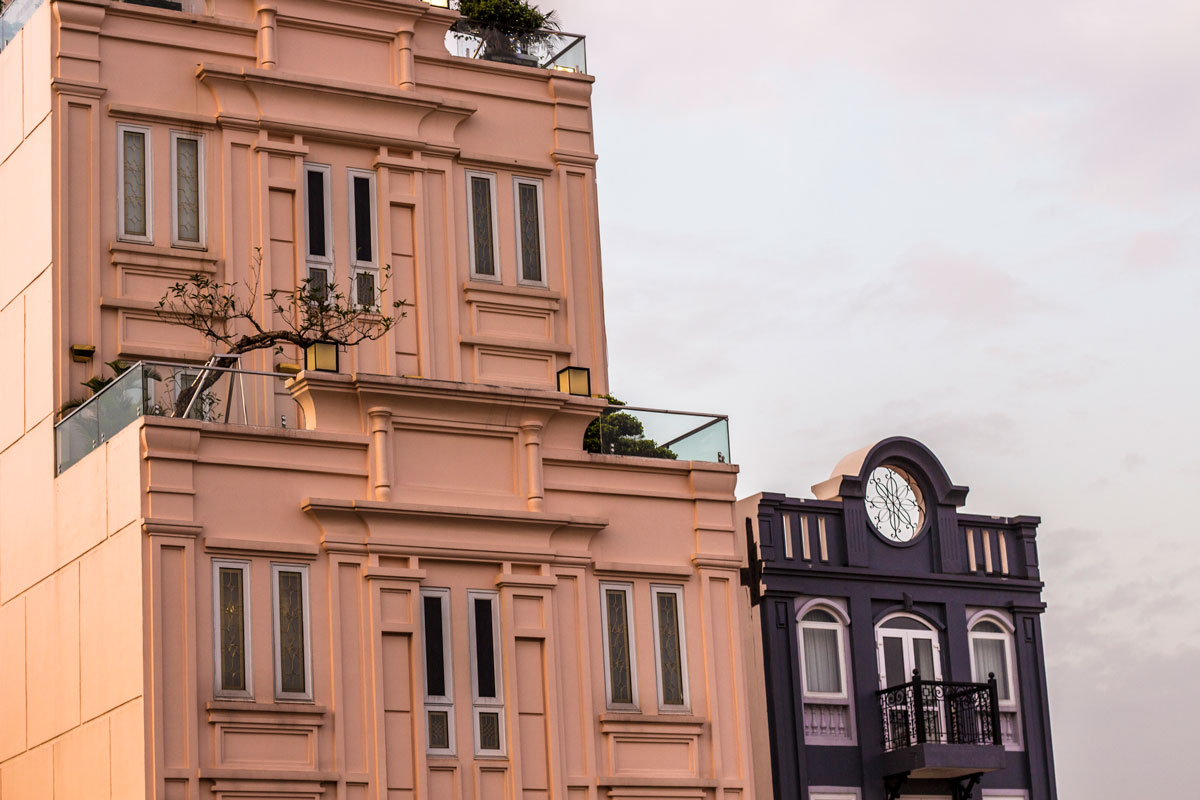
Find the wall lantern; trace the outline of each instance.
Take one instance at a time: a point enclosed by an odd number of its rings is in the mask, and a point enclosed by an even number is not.
[[[331,341],[317,341],[305,348],[305,370],[339,372],[339,360],[338,343]]]
[[[559,391],[579,396],[591,396],[590,377],[590,370],[585,368],[569,366],[564,368],[557,373]]]

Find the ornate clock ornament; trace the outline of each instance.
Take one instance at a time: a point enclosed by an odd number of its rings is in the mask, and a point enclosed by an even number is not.
[[[868,478],[864,500],[869,519],[877,532],[886,539],[897,542],[907,542],[914,538],[921,529],[925,519],[924,503],[916,481],[906,473],[895,467],[884,465],[874,469]]]

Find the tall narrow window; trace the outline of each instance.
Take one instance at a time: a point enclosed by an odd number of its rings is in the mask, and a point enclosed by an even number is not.
[[[249,562],[213,560],[214,669],[214,695],[220,697],[252,698],[252,687],[250,649],[250,625]]]
[[[542,182],[538,180],[525,178],[514,178],[514,202],[517,218],[517,249],[520,274],[520,283],[542,285],[546,283],[545,269]]]
[[[348,170],[348,204],[350,216],[352,293],[356,305],[372,308],[378,305],[377,291],[378,277],[377,242],[376,179],[375,173],[361,170]]]
[[[150,128],[121,125],[117,127],[119,177],[117,182],[118,190],[118,238],[151,244],[153,238],[151,177],[152,165],[151,132]]]
[[[277,698],[287,700],[312,700],[310,627],[308,593],[308,569],[305,565],[273,564],[272,569],[274,612],[275,663],[276,669],[275,684]]]
[[[171,131],[172,241],[173,246],[192,247],[202,247],[204,243],[204,159],[203,136]]]
[[[845,637],[847,615],[833,602],[824,600],[802,604],[797,600],[798,632],[802,685],[803,725],[805,742],[809,744],[844,745],[853,742],[855,733],[852,711],[852,701],[846,664],[847,643]]]
[[[842,625],[830,611],[820,608],[814,608],[806,613],[801,620],[801,647],[803,659],[803,688],[806,697],[842,698],[846,696],[844,661],[842,655]]]
[[[632,616],[632,588],[631,584],[601,583],[603,639],[607,700],[609,707],[637,708],[634,640],[631,624]]]
[[[469,253],[472,277],[499,281],[496,244],[498,223],[496,204],[496,176],[490,173],[466,171],[467,197],[469,212],[468,237]]]
[[[504,715],[499,629],[498,596],[494,591],[468,591],[468,616],[470,632],[473,713],[476,755],[505,755]]]
[[[310,292],[322,298],[333,280],[333,240],[331,206],[331,168],[326,165],[305,163],[304,168],[306,252],[306,268]]]
[[[429,588],[421,590],[422,614],[422,629],[424,640],[426,735],[428,752],[435,754],[455,754],[454,719],[450,635],[450,590]]]
[[[688,709],[688,689],[686,651],[682,609],[683,589],[677,586],[652,586],[652,610],[654,618],[659,707],[665,711],[684,711]]]
[[[969,633],[971,649],[973,680],[980,683],[986,682],[990,674],[996,676],[998,697],[1001,706],[1012,706],[1014,697],[1012,671],[1010,667],[1010,635],[996,622],[990,619],[982,619],[974,624]]]

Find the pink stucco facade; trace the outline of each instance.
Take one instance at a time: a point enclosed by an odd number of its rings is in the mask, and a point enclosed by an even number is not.
[[[580,441],[605,401],[558,392],[554,373],[568,365],[590,368],[594,396],[608,391],[589,75],[451,57],[444,39],[457,14],[413,0],[191,0],[181,12],[103,0],[46,1],[0,54],[0,341],[7,367],[0,404],[0,800],[39,798],[280,798],[513,800],[754,797],[745,620],[738,578],[742,544],[733,520],[734,465],[587,454]],[[168,286],[194,272],[247,283],[261,254],[261,292],[295,287],[312,264],[305,165],[326,169],[331,277],[350,282],[352,176],[370,176],[374,267],[392,267],[386,299],[406,299],[406,316],[384,337],[342,354],[340,373],[301,372],[291,383],[260,381],[249,388],[249,426],[144,416],[55,477],[54,424],[62,405],[85,394],[80,385],[115,358],[203,363],[213,349],[200,336],[160,318],[153,307]],[[222,687],[221,571],[240,574],[245,683]],[[199,241],[182,241],[173,158],[177,135],[198,142],[201,196]],[[120,162],[124,129],[146,135],[145,230],[126,236]],[[606,588],[627,597],[630,697],[614,702],[606,630]],[[471,175],[492,181],[495,274],[476,269],[468,201]],[[518,186],[537,184],[544,259],[537,281],[518,262]],[[286,684],[280,570],[297,577],[303,628],[298,687]],[[430,695],[428,602],[443,602],[442,694]],[[682,703],[664,697],[665,635],[678,642]],[[269,372],[301,355],[263,351],[243,359],[242,367]],[[443,747],[431,743],[430,710],[448,714]],[[488,679],[478,651],[490,627],[495,645]],[[675,607],[679,627],[664,634],[663,614]],[[74,345],[95,347],[91,359],[72,360]]]

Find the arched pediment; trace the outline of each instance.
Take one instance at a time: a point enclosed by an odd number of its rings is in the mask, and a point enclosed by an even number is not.
[[[968,487],[954,484],[942,464],[928,447],[913,438],[897,436],[888,438],[844,456],[834,468],[830,478],[811,487],[817,499],[841,501],[847,498],[863,497],[868,477],[875,468],[885,465],[900,467],[918,480],[931,495],[936,504],[960,507],[965,504]]]

